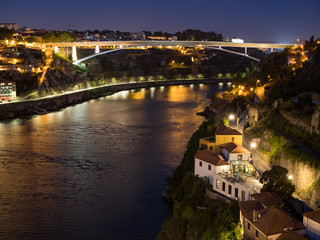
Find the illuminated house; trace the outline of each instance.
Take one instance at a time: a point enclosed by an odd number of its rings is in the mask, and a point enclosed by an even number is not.
[[[224,146],[223,150],[223,154],[226,159],[231,165],[230,170],[234,173],[240,172],[243,173],[251,173],[251,174],[255,172],[253,165],[251,163],[251,152],[242,146],[234,142],[231,142]]]
[[[1,101],[10,101],[15,99],[16,97],[16,83],[14,82],[9,81],[1,80],[0,85],[0,93]]]
[[[213,178],[214,174],[216,174],[224,172],[228,172],[230,169],[230,164],[224,160],[222,156],[219,154],[215,154],[209,151],[204,150],[206,151],[200,151],[198,152],[194,155],[195,161],[194,175],[198,175],[201,177],[208,177],[211,184],[213,183]]]
[[[237,143],[238,145],[242,145],[242,134],[236,130],[225,126],[226,125],[218,125],[217,129],[214,136],[209,137],[200,139],[199,144],[199,148],[202,150],[209,150],[213,152],[214,153],[222,153],[222,150],[224,146],[231,142]]]
[[[203,177],[207,177],[212,185],[213,190],[231,199],[251,200],[251,194],[259,193],[262,185],[257,179],[253,177],[255,171],[250,161],[251,154],[248,150],[241,146],[242,144],[242,134],[235,130],[225,126],[226,125],[219,125],[215,133],[215,136],[201,139],[199,143],[201,149],[194,156],[194,174]]]
[[[195,160],[194,164],[194,174],[199,176],[208,178],[214,190],[228,198],[233,199],[251,200],[251,195],[260,192],[262,184],[249,173],[238,172],[234,172],[230,167],[230,163],[225,160],[221,154],[215,154],[207,150],[197,152],[194,156]]]

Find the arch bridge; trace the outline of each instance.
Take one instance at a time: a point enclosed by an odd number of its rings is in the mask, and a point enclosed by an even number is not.
[[[198,47],[219,50],[239,55],[250,58],[256,61],[261,61],[258,59],[248,55],[248,48],[265,49],[270,49],[271,53],[276,49],[282,49],[293,46],[293,44],[267,43],[237,43],[229,42],[207,41],[102,41],[100,42],[66,42],[46,43],[46,47],[51,47],[55,53],[58,53],[59,48],[72,48],[72,59],[75,64],[79,64],[81,62],[93,57],[100,55],[109,53],[120,50],[125,49],[144,47]],[[91,47],[95,48],[95,54],[89,56],[81,59],[77,59],[77,47]],[[240,48],[244,49],[244,53],[236,52],[225,48]],[[110,47],[117,48],[109,51],[100,52],[101,47]]]

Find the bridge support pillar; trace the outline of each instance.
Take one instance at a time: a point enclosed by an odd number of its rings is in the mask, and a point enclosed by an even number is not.
[[[247,56],[248,55],[247,51],[247,47],[245,47],[245,55]]]
[[[72,60],[75,61],[77,60],[77,57],[76,46],[72,46]]]
[[[95,47],[95,54],[100,53],[100,49],[98,45],[96,46]]]
[[[54,46],[54,52],[56,55],[59,51],[59,50],[58,46]]]
[[[272,54],[274,50],[273,48],[270,49],[271,51]]]

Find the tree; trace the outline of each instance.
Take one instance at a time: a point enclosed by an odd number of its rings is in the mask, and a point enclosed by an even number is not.
[[[295,190],[295,187],[291,180],[289,180],[288,175],[287,177],[288,171],[287,169],[280,166],[273,166],[272,169],[263,173],[261,178],[260,181],[263,185],[261,192],[277,192],[284,203],[288,204],[290,199],[292,195]]]
[[[0,29],[0,40],[11,40],[13,37],[15,31],[13,29],[1,28]]]

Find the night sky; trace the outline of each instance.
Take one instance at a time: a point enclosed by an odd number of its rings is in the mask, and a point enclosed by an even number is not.
[[[218,33],[222,33],[224,37],[241,37],[247,42],[267,42],[292,43],[299,39],[308,39],[313,35],[320,37],[320,0],[198,0],[161,0],[116,0],[112,1],[84,0],[73,1],[67,0],[43,1],[37,0],[12,0],[0,2],[0,22],[15,22],[22,26],[27,26],[31,28],[42,28],[56,30],[64,30],[68,28],[74,28],[78,30],[93,29],[105,30],[103,29],[137,32],[145,30],[154,31],[166,31],[172,33],[190,28],[205,31],[214,31]],[[73,25],[76,27],[68,27]]]

